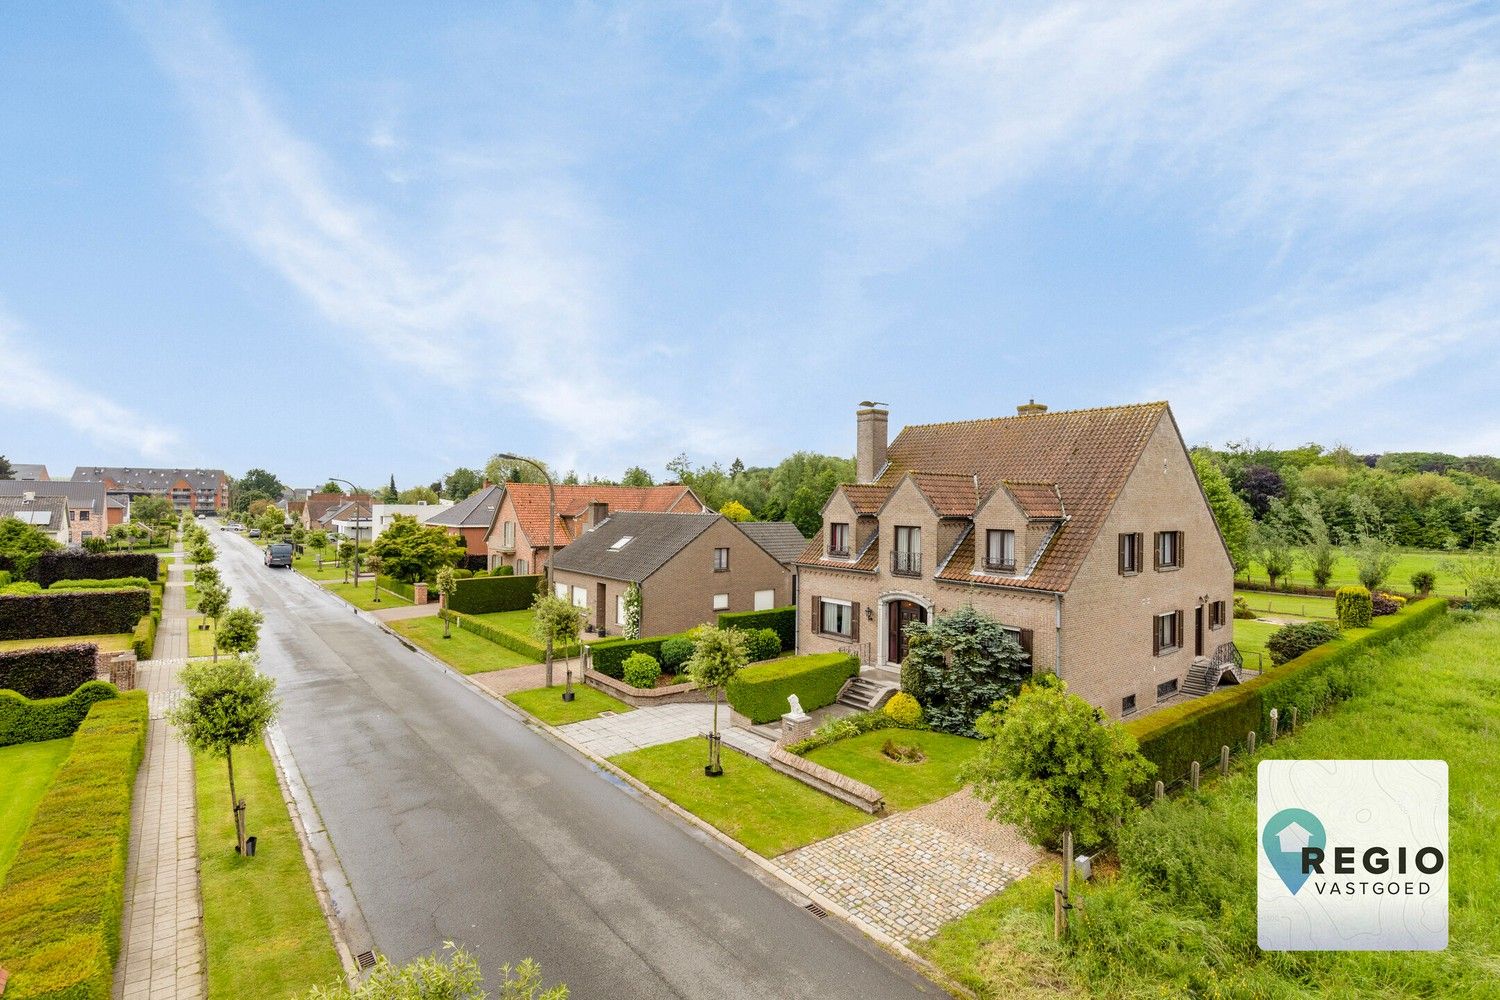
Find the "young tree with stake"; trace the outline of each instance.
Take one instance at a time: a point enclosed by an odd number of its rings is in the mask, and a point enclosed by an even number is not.
[[[447,639],[451,638],[451,622],[447,613],[450,599],[456,589],[456,575],[452,566],[444,566],[438,572],[436,578],[436,585],[440,598],[440,609],[444,623],[444,632],[443,637]]]
[[[216,630],[215,643],[216,649],[238,656],[246,656],[255,652],[258,646],[259,629],[264,620],[260,612],[247,607],[238,607],[225,612]]]
[[[546,645],[545,669],[545,683],[547,687],[554,686],[553,671],[553,649],[560,640],[565,644],[572,644],[576,642],[583,625],[582,611],[569,601],[544,592],[539,592],[533,603],[533,634]]]
[[[230,597],[229,590],[214,582],[199,589],[198,612],[208,620],[214,630],[214,659],[218,657],[218,627],[220,619],[224,616],[228,608]]]
[[[723,689],[732,678],[749,660],[744,634],[736,629],[725,629],[704,626],[696,631],[694,650],[686,665],[688,673],[699,687],[711,688],[714,693],[712,729],[710,739],[709,763],[705,768],[705,774],[711,776],[722,775],[722,769],[719,750],[720,739],[717,720],[720,695]]]

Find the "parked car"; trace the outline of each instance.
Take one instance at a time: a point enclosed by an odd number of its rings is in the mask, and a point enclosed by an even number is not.
[[[274,542],[266,546],[265,555],[265,565],[272,568],[291,568],[293,563],[293,554],[294,548],[291,543],[283,542]]]
[[[260,528],[251,528],[248,533],[248,537],[253,538],[260,538],[262,533]]]

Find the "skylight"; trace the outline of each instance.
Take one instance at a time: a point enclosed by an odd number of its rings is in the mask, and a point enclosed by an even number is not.
[[[610,546],[610,551],[617,551],[621,550],[629,544],[633,540],[633,536],[626,535],[620,538]]]

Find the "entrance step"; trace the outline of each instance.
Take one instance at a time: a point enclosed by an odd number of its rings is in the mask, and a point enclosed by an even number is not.
[[[899,683],[883,680],[872,679],[865,676],[858,676],[847,681],[835,702],[860,711],[873,711],[883,706],[885,702],[899,690]]]

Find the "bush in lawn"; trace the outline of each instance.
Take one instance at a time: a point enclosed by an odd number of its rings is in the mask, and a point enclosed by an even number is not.
[[[117,590],[47,591],[25,596],[0,596],[0,639],[23,639],[62,636],[131,633],[140,619],[151,612],[151,594],[138,588]]]
[[[1279,665],[1290,661],[1312,649],[1339,638],[1339,629],[1322,622],[1300,622],[1280,627],[1266,642],[1273,664]]]
[[[96,671],[97,646],[91,643],[76,643],[0,652],[0,689],[8,689],[31,699],[60,697],[68,695],[84,683],[94,678]]]
[[[1371,612],[1374,617],[1391,615],[1399,613],[1406,603],[1405,599],[1398,596],[1381,592],[1377,592],[1371,595]]]
[[[680,673],[683,666],[692,655],[693,643],[691,639],[686,636],[675,636],[661,641],[659,653],[664,670],[673,673]]]
[[[902,687],[923,705],[927,723],[937,730],[972,737],[978,717],[998,701],[1014,694],[1033,671],[1027,655],[1012,635],[998,621],[968,604],[930,622],[908,625],[909,649],[901,670]]]
[[[459,580],[450,604],[450,610],[466,614],[477,614],[524,610],[531,606],[543,577],[534,574],[522,576],[492,576],[485,578],[474,578]]]
[[[903,726],[916,725],[922,721],[923,714],[921,706],[916,699],[906,692],[898,692],[884,705],[884,713]]]
[[[781,654],[781,640],[775,630],[768,628],[762,628],[745,632],[747,651],[750,662],[757,662],[771,659]]]
[[[119,952],[132,793],[144,746],[148,709],[145,692],[133,691],[94,704],[75,733],[72,748],[42,798],[18,848],[0,895],[0,966],[10,971],[6,997],[102,1000],[110,996],[115,962]]]
[[[117,697],[120,692],[108,682],[90,679],[65,696],[31,699],[10,690],[0,690],[0,747],[63,738],[74,734],[94,703]]]
[[[809,712],[832,703],[847,680],[859,672],[859,658],[849,654],[834,652],[777,659],[747,667],[739,672],[726,687],[729,703],[737,711],[757,723],[776,721],[789,711],[788,696],[797,695],[804,711]]]
[[[722,628],[733,627],[748,630],[767,628],[775,629],[780,639],[782,652],[795,649],[796,619],[796,606],[787,606],[760,611],[728,612],[718,614],[717,624]]]
[[[1410,583],[1414,591],[1422,598],[1428,597],[1435,585],[1436,579],[1435,573],[1429,570],[1419,570],[1411,575]]]
[[[1234,608],[1233,615],[1235,619],[1246,620],[1257,618],[1255,612],[1251,610],[1245,598],[1237,595],[1234,599]]]
[[[623,663],[623,680],[632,687],[644,689],[653,688],[661,673],[661,667],[657,660],[648,654],[642,653],[632,653]]]
[[[1359,541],[1353,550],[1359,580],[1366,589],[1373,591],[1381,585],[1394,567],[1398,557],[1386,542],[1374,536],[1366,536]]]
[[[1500,578],[1481,578],[1474,581],[1470,586],[1470,601],[1476,609],[1482,609],[1500,608]]]
[[[1372,600],[1370,591],[1364,586],[1352,585],[1338,588],[1335,595],[1335,607],[1336,617],[1340,628],[1356,628],[1369,627],[1372,615]]]
[[[142,577],[122,577],[113,579],[77,579],[61,580],[53,583],[47,589],[51,591],[109,589],[135,588],[150,589],[151,582]]]
[[[95,554],[72,551],[48,553],[37,560],[34,575],[36,580],[46,588],[59,580],[76,579],[106,579],[126,577],[140,577],[152,582],[160,578],[160,564],[156,555],[145,553],[117,553]]]

